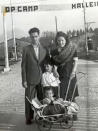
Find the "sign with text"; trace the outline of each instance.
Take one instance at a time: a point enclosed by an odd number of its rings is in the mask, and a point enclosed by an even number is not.
[[[96,1],[92,2],[94,1],[90,2],[86,2],[85,1],[85,6],[84,4],[84,3],[73,3],[71,7],[73,8],[71,9],[75,9],[84,8],[84,6],[87,8],[90,7],[97,7],[98,5],[98,1],[94,2]]]
[[[21,5],[17,6],[8,6],[2,7],[2,11],[6,13],[13,12],[13,13],[22,12],[27,12],[42,11],[50,11],[65,10],[72,10],[77,9],[84,8],[84,6],[87,8],[92,7],[97,7],[98,5],[98,1],[94,2],[96,1],[92,2],[94,1],[90,2],[86,2],[85,1],[85,6],[84,4],[84,3],[79,3],[65,4],[44,4],[40,5],[42,4],[37,5],[39,4],[33,5],[23,5],[19,6]]]

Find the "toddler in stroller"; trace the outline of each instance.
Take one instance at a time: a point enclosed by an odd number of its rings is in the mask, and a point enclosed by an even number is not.
[[[42,102],[44,103],[42,104],[47,104],[48,106],[47,105],[48,108],[46,109],[49,109],[44,111],[43,113],[46,115],[52,115],[57,114],[68,113],[70,115],[74,113],[74,114],[78,112],[79,108],[76,103],[71,102],[69,101],[65,101],[61,98],[57,98],[53,97],[54,95],[53,91],[51,87],[47,87],[45,90],[45,97]],[[58,105],[60,106],[55,106]],[[53,107],[54,105],[54,109]]]
[[[56,99],[54,96],[53,90],[51,86],[46,88],[45,87],[44,94],[45,92],[45,97],[42,102],[42,103],[48,105],[44,108],[43,113],[45,115],[49,115],[62,114],[66,112],[66,108],[64,108],[64,107],[60,102],[60,98]]]

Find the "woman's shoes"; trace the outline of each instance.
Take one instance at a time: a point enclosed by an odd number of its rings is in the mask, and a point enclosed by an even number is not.
[[[73,115],[73,120],[76,121],[78,120],[77,115]]]

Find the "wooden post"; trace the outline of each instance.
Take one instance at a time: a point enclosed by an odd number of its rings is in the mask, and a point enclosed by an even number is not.
[[[58,31],[57,21],[57,17],[55,15],[55,20],[56,30],[56,34]]]
[[[9,63],[8,54],[8,49],[7,36],[6,27],[5,14],[6,13],[4,8],[3,13],[3,22],[4,36],[4,44],[5,58],[5,65],[4,72],[6,72],[10,71]]]
[[[88,50],[87,37],[87,33],[86,22],[85,9],[85,1],[83,0],[84,8],[83,7],[84,15],[84,23],[85,35],[85,44],[87,56],[88,56]]]
[[[14,24],[12,12],[11,11],[11,16],[12,28],[12,32],[13,40],[13,44],[15,56],[15,60],[17,61],[17,55],[16,42],[15,37]],[[10,5],[12,8],[12,5],[11,0],[10,1]]]

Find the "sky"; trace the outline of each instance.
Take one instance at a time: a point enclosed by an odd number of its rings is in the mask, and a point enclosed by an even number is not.
[[[21,13],[14,13],[12,14],[13,18],[13,22],[15,34],[16,37],[19,38],[24,36],[28,36],[28,30],[33,27],[37,27],[42,31],[40,32],[47,31],[56,31],[55,20],[55,15],[57,18],[57,22],[58,30],[61,30],[65,32],[69,30],[73,30],[73,29],[77,30],[81,28],[82,29],[84,29],[84,17],[83,8],[81,9],[75,9],[73,10],[69,8],[70,9],[65,10],[53,11],[40,11]],[[58,5],[65,3],[63,4],[69,5],[73,3],[81,3],[84,1],[82,0],[11,0],[12,5],[16,6],[23,5],[32,5],[37,3],[38,4],[48,4],[46,5],[53,4],[60,4]],[[86,9],[86,21],[89,22],[96,22],[89,25],[93,28],[98,27],[98,5],[97,7],[87,8]],[[6,27],[7,31],[7,35],[8,39],[12,37],[12,27],[11,14],[9,13],[8,12],[5,16]],[[0,28],[1,29],[0,34],[0,41],[3,41],[4,37],[3,36],[3,16],[1,12],[0,10]],[[1,7],[3,6],[10,5],[10,0],[0,0],[0,9],[1,11]],[[96,0],[84,0],[87,2],[92,2],[90,1],[96,2]]]

